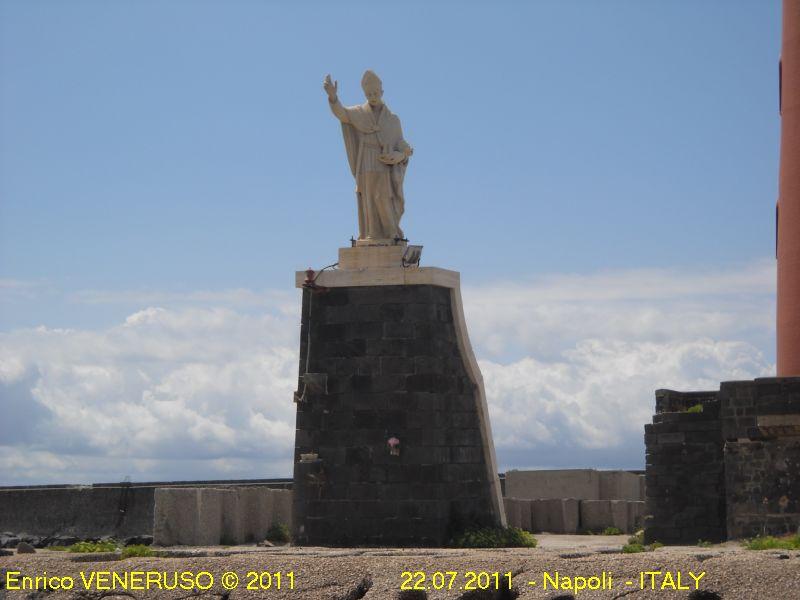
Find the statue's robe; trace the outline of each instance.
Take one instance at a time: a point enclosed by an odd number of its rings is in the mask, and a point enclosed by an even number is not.
[[[378,155],[404,152],[411,148],[404,139],[399,118],[384,104],[377,118],[369,103],[344,108],[338,100],[329,105],[334,114],[341,122],[345,146],[352,174],[355,178],[358,210],[359,239],[388,240],[405,237],[399,225],[404,210],[403,182],[408,159],[404,154],[401,161],[390,166],[380,161]]]

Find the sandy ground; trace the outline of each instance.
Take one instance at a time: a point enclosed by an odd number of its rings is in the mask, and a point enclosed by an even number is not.
[[[173,557],[117,559],[113,556],[82,555],[40,550],[35,554],[0,557],[0,574],[5,576],[7,588],[21,584],[20,576],[75,579],[72,591],[49,591],[44,588],[57,582],[39,579],[38,590],[0,590],[0,599],[45,599],[202,598],[271,598],[337,600],[422,599],[504,600],[510,598],[554,598],[560,593],[551,586],[558,572],[558,586],[581,585],[580,577],[606,576],[604,589],[578,591],[577,598],[629,599],[687,599],[701,573],[699,588],[714,591],[727,600],[751,599],[800,600],[800,551],[747,551],[735,542],[711,547],[669,547],[646,553],[625,555],[618,552],[627,536],[566,536],[538,534],[539,548],[490,550],[363,548],[346,549],[285,547],[175,548],[165,549]],[[141,588],[146,586],[147,572],[152,572],[150,589],[124,589],[119,581],[113,590],[111,572],[126,576]],[[187,577],[187,589],[161,590],[165,579],[170,586],[175,573]],[[400,591],[404,580],[411,588],[417,582],[425,591]],[[195,580],[204,588],[212,576],[214,585],[204,591],[192,587]],[[512,591],[495,589],[506,588],[507,573],[512,572]],[[485,592],[468,588],[489,584]],[[281,573],[280,590],[275,573]],[[402,575],[407,571],[422,574]]]

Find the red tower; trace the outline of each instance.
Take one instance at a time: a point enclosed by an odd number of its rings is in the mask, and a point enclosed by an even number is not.
[[[800,376],[800,0],[783,0],[783,23],[780,77],[781,143],[781,154],[778,209],[778,240],[777,249],[778,271],[777,316],[777,376],[782,377]]]

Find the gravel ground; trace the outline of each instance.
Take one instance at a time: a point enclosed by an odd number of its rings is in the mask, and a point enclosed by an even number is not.
[[[341,549],[284,547],[180,548],[164,549],[171,557],[117,559],[112,555],[81,555],[50,551],[0,557],[0,571],[11,588],[14,570],[28,576],[72,577],[76,583],[71,591],[47,591],[40,580],[38,591],[0,590],[0,599],[44,599],[203,598],[271,598],[335,600],[422,599],[505,600],[511,598],[555,598],[559,592],[550,587],[543,589],[546,572],[553,579],[558,571],[560,583],[611,573],[611,588],[579,591],[577,598],[624,598],[628,600],[689,598],[690,590],[673,590],[666,573],[670,573],[672,584],[687,588],[696,589],[691,575],[704,574],[698,588],[715,591],[726,600],[753,599],[800,600],[800,551],[747,551],[735,542],[711,547],[669,547],[646,553],[625,555],[618,552],[626,537],[598,536],[539,536],[539,548],[488,550],[364,548]],[[169,582],[175,573],[209,573],[214,579],[213,586],[204,592],[187,585],[188,589],[163,590],[154,583],[149,590],[98,589],[98,580],[110,588],[111,580],[97,579],[109,571],[121,574],[150,571],[167,575]],[[508,571],[512,571],[513,590],[496,591],[494,575],[489,576],[490,591],[464,591],[470,580],[479,583],[468,571],[497,573],[502,588]],[[404,571],[422,571],[426,591],[401,592]],[[277,577],[273,576],[271,589],[257,589],[261,583],[266,587],[270,580],[247,573],[282,573],[281,589],[277,589]],[[237,573],[238,585],[233,586],[230,575],[225,579],[231,591],[222,587],[225,572]],[[80,574],[87,578],[95,574],[87,591]],[[456,572],[449,590],[450,575],[433,575],[448,571]],[[205,587],[210,577],[202,574],[198,582]],[[294,589],[289,589],[289,572],[294,572]],[[661,571],[660,575],[641,575],[648,571]],[[146,575],[140,575],[143,586]]]

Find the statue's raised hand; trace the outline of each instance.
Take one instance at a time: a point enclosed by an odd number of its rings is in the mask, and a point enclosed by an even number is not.
[[[333,102],[337,99],[338,87],[338,81],[334,82],[331,79],[330,73],[325,78],[323,85],[324,89],[328,95],[330,101]]]

